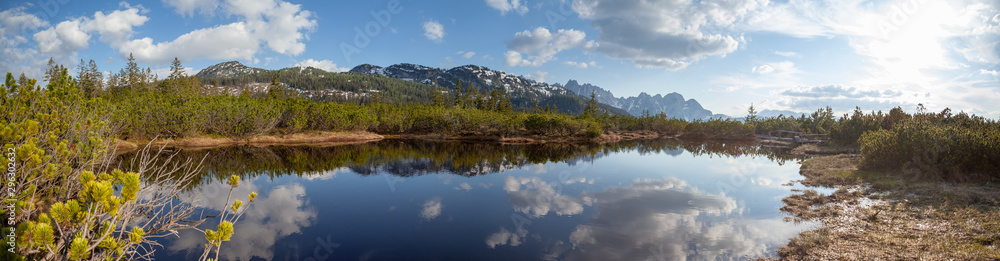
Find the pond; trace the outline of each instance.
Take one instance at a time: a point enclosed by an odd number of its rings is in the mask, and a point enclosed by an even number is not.
[[[216,215],[223,208],[229,189],[224,178],[234,174],[244,178],[232,196],[242,198],[253,191],[260,194],[245,215],[236,223],[233,239],[222,244],[220,260],[724,260],[770,256],[791,237],[813,225],[784,222],[781,200],[799,186],[782,185],[801,178],[797,159],[784,155],[787,151],[767,149],[754,144],[726,143],[681,143],[668,140],[618,143],[607,145],[507,145],[480,143],[385,140],[371,143],[325,147],[257,147],[243,146],[183,152],[178,156],[204,160],[203,173],[187,193],[202,193],[203,215]],[[201,231],[187,230],[157,241],[165,247],[156,249],[156,260],[188,260],[198,258],[206,242]],[[214,228],[219,220],[210,218],[202,228]]]

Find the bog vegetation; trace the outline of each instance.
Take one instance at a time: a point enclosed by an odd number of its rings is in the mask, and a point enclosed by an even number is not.
[[[234,92],[186,75],[180,62],[175,59],[170,75],[159,81],[149,68],[143,70],[130,58],[127,67],[112,75],[103,76],[93,61],[81,63],[75,77],[64,67],[50,62],[43,87],[23,76],[16,80],[9,72],[0,90],[2,146],[14,167],[15,182],[3,184],[4,191],[15,191],[16,209],[3,209],[1,214],[12,217],[16,225],[16,255],[5,251],[5,259],[130,259],[148,257],[153,243],[149,238],[200,224],[189,220],[193,205],[172,206],[172,200],[191,181],[178,173],[194,173],[190,165],[164,163],[148,157],[136,161],[136,172],[113,171],[105,167],[109,157],[109,142],[116,139],[141,140],[170,137],[190,137],[204,135],[244,139],[263,134],[286,134],[311,131],[368,131],[383,134],[418,134],[427,133],[459,135],[570,137],[586,140],[610,133],[643,132],[694,140],[752,140],[756,135],[779,129],[829,135],[830,142],[861,148],[866,168],[900,172],[940,179],[1000,179],[1000,122],[962,113],[920,111],[911,115],[896,107],[887,113],[856,111],[838,118],[828,106],[808,115],[758,118],[752,105],[745,121],[722,119],[686,121],[669,117],[663,113],[632,116],[613,113],[591,98],[576,115],[563,114],[557,103],[511,102],[519,98],[495,89],[485,93],[473,88],[438,89],[432,85],[395,83],[401,92],[372,92],[354,99],[322,100],[305,97],[281,82],[281,75],[273,74],[267,90]],[[216,230],[206,230],[206,250],[202,258],[207,259],[233,232],[230,226],[247,207],[238,201],[224,207],[232,211]],[[407,96],[420,96],[419,100],[398,99]]]

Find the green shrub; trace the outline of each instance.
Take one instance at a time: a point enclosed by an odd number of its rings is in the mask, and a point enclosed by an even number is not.
[[[960,180],[977,177],[1000,178],[1000,127],[996,122],[980,120],[955,120],[944,118],[928,119],[906,120],[889,129],[870,131],[862,135],[859,141],[864,159],[861,164],[863,168],[880,170],[905,171],[918,176]],[[968,121],[963,123],[956,123],[956,121]]]

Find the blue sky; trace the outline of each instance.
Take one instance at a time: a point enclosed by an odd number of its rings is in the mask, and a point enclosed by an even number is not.
[[[760,109],[811,111],[827,105],[842,113],[859,106],[866,110],[887,110],[898,105],[911,112],[919,102],[936,111],[948,107],[997,119],[1000,113],[1000,2],[985,0],[904,0],[882,1],[840,0],[805,1],[731,0],[525,0],[418,1],[174,0],[106,2],[98,1],[42,0],[0,2],[0,28],[3,57],[0,70],[39,77],[49,57],[74,68],[80,59],[95,60],[103,71],[117,71],[132,52],[140,64],[164,75],[174,56],[193,72],[216,63],[235,60],[251,66],[272,69],[303,65],[339,72],[364,63],[386,66],[405,62],[445,68],[473,63],[551,83],[563,83],[571,79],[600,86],[620,96],[677,92],[694,99],[713,112],[740,116],[752,102]]]

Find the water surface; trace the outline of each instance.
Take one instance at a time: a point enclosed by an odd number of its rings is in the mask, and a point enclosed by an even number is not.
[[[235,174],[245,178],[233,195],[241,198],[254,191],[260,194],[248,212],[238,221],[232,241],[222,244],[221,260],[713,260],[748,259],[757,256],[773,256],[776,248],[810,225],[783,222],[780,200],[796,187],[781,185],[799,179],[797,160],[752,144],[680,143],[669,141],[629,142],[606,145],[506,145],[475,143],[385,140],[373,143],[328,147],[238,147],[182,152],[180,156],[200,159],[207,154],[204,173],[190,193],[204,193],[205,215],[214,215],[223,207],[229,190],[222,178]],[[156,249],[157,260],[189,260],[200,255],[206,240],[201,232],[190,230],[160,241],[166,249]],[[214,228],[218,221],[209,219],[202,227]]]

